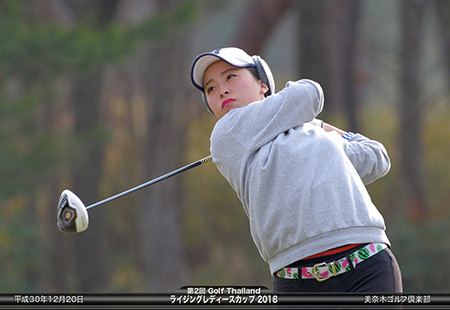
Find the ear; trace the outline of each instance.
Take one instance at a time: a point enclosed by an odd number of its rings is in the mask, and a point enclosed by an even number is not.
[[[260,86],[261,92],[264,96],[266,94],[269,89],[267,85],[265,84],[260,80]]]

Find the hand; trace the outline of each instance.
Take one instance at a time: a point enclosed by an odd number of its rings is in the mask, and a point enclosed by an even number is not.
[[[316,126],[323,127],[323,121],[319,119],[313,119],[311,122],[311,124]]]
[[[342,137],[345,133],[346,135],[346,132],[336,127],[331,125],[324,122],[323,123],[322,127],[325,131],[330,132],[335,131],[339,133]]]

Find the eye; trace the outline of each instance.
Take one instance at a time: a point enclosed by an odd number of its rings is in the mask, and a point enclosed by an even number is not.
[[[235,77],[237,75],[233,74],[229,74],[227,77],[226,81],[227,79],[227,81]]]
[[[207,94],[209,94],[217,88],[213,86],[209,87],[207,90]]]

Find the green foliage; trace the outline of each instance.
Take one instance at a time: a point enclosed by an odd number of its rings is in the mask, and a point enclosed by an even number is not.
[[[163,13],[128,28],[112,22],[99,27],[91,15],[74,26],[68,27],[40,19],[29,18],[26,1],[5,0],[0,3],[0,118],[0,259],[4,268],[0,276],[0,292],[29,291],[36,288],[36,268],[41,265],[36,260],[40,257],[46,257],[36,241],[43,226],[36,225],[40,218],[47,224],[47,214],[43,217],[37,214],[47,210],[47,206],[37,205],[36,198],[41,190],[46,190],[47,182],[65,175],[68,164],[83,155],[74,151],[73,144],[79,149],[106,144],[107,138],[105,130],[99,126],[76,137],[70,127],[71,111],[68,104],[60,101],[57,81],[61,78],[71,78],[86,75],[105,66],[127,60],[144,44],[150,42],[164,42],[175,31],[195,18],[196,6],[194,1],[184,1]],[[126,265],[111,281],[129,284],[133,281]],[[52,219],[51,227],[56,228]]]
[[[39,182],[39,178],[44,176],[45,170],[50,164],[56,160],[55,155],[55,144],[51,141],[59,134],[38,129],[39,120],[36,118],[37,104],[35,95],[31,93],[14,102],[10,102],[6,97],[2,91],[0,94],[0,181],[2,185],[0,189],[0,200],[12,197],[20,192],[25,192],[29,190],[35,182]]]
[[[33,281],[32,276],[36,266],[37,251],[32,250],[36,244],[34,214],[30,214],[26,207],[26,199],[17,198],[2,206],[0,221],[0,260],[2,261],[3,269],[0,275],[0,290],[4,293],[11,292],[16,288],[20,288],[27,291],[34,289],[37,284]]]
[[[67,28],[60,25],[29,21],[25,13],[25,3],[17,1],[5,1],[3,9],[0,13],[0,40],[2,44],[0,51],[0,61],[2,65],[0,71],[0,77],[11,76],[26,76],[30,78],[36,78],[44,74],[56,74],[66,72],[85,72],[104,65],[126,59],[144,42],[165,40],[170,37],[170,33],[195,18],[196,6],[193,1],[183,1],[178,8],[156,16],[132,27],[126,28],[112,22],[101,28],[93,26],[91,22],[81,23],[75,27]]]
[[[165,40],[176,28],[184,25],[195,17],[196,7],[194,2],[186,1],[176,8],[146,20],[132,27],[126,28],[112,22],[101,28],[88,21],[71,28],[42,21],[30,20],[26,13],[26,3],[21,1],[3,1],[0,16],[0,73],[0,180],[4,184],[0,190],[0,200],[13,196],[21,191],[26,191],[34,184],[38,184],[44,173],[54,169],[59,157],[67,159],[72,155],[63,148],[69,143],[62,137],[69,137],[68,132],[56,131],[45,124],[43,118],[53,107],[49,102],[56,100],[54,94],[56,90],[49,82],[62,74],[83,74],[102,66],[126,59],[144,42]],[[79,143],[100,143],[105,140],[104,131],[97,129],[83,137],[77,137]],[[19,86],[12,97],[7,91],[7,83],[13,79]]]

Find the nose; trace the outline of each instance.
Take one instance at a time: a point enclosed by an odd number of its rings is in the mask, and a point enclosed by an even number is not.
[[[231,92],[227,89],[226,89],[222,91],[221,92],[221,97],[224,97],[225,95],[229,95],[230,93]]]

